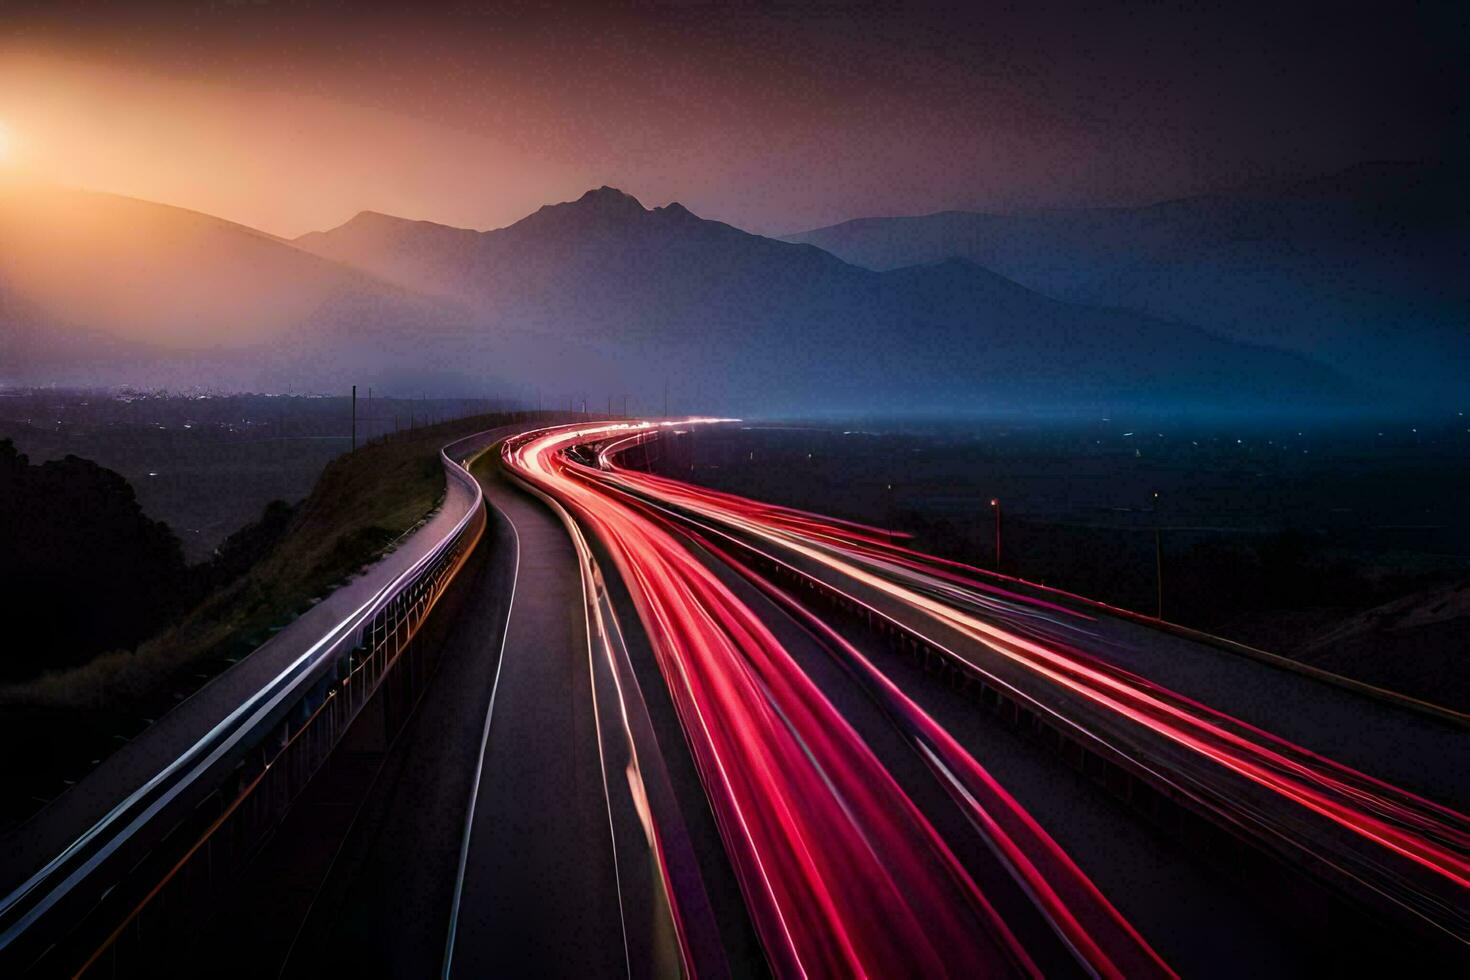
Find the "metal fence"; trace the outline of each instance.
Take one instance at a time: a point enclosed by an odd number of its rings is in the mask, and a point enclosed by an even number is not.
[[[429,551],[338,624],[189,748],[121,802],[0,902],[0,976],[23,973],[109,976],[151,973],[164,938],[197,920],[267,841],[292,804],[369,702],[381,703],[386,725],[396,725],[407,715],[427,679],[427,667],[406,654],[427,617],[469,557],[485,530],[486,518],[480,486],[452,453],[472,443],[465,439],[441,453],[446,476],[471,492],[469,509]]]

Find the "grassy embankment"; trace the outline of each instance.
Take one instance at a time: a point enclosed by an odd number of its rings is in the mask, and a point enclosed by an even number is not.
[[[172,706],[254,648],[389,549],[395,541],[427,519],[442,500],[446,484],[437,450],[452,439],[514,421],[512,416],[492,415],[458,420],[385,437],[330,461],[278,542],[244,574],[216,592],[134,652],[109,652],[82,666],[0,688],[0,736],[13,745],[30,744],[24,775],[9,787],[24,797],[0,806],[0,825],[35,807],[82,774]]]

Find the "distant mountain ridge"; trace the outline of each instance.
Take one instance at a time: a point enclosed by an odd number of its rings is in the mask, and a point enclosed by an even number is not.
[[[115,195],[30,184],[0,185],[0,383],[120,383],[177,387],[210,386],[266,390],[288,386],[338,385],[367,368],[407,332],[419,337],[461,332],[465,313],[439,298],[417,294],[351,266],[321,258],[267,233],[205,214]]]
[[[684,277],[707,278],[702,256],[689,252],[697,246],[742,253],[771,248],[780,250],[790,270],[765,269],[779,280],[802,276],[817,270],[832,271],[847,265],[829,254],[807,246],[793,246],[749,234],[722,223],[700,219],[677,203],[649,210],[631,196],[607,186],[589,191],[575,201],[549,205],[505,228],[480,232],[364,212],[336,229],[302,235],[294,244],[315,254],[352,265],[409,289],[499,305],[530,297],[544,301],[546,289],[576,290],[579,285],[564,278],[591,260],[617,262],[624,273],[651,280],[648,260],[666,265],[687,258],[695,260],[677,271]]]
[[[1461,165],[1384,164],[1367,164],[1311,180],[1259,182],[1226,192],[1132,208],[1058,210],[1000,214],[954,211],[914,217],[866,218],[784,237],[789,241],[814,244],[865,268],[884,270],[962,256],[1050,296],[1087,305],[1120,308],[1194,324],[1226,337],[1295,350],[1377,385],[1398,383],[1402,394],[1458,401],[1470,385],[1470,280],[1462,272],[1470,262],[1470,170]]]
[[[417,299],[358,270],[314,257],[271,235],[198,212],[113,195],[34,186],[0,188],[0,285],[59,319],[77,323],[136,342],[184,348],[247,346],[279,337],[308,320],[329,321],[334,303],[368,302],[381,306],[412,306]]]
[[[970,261],[946,261],[883,272],[862,268],[811,245],[776,241],[700,218],[678,204],[650,209],[614,188],[601,187],[571,202],[546,206],[507,228],[482,232],[364,212],[337,228],[284,242],[269,237],[265,261],[249,229],[211,224],[204,249],[162,248],[153,260],[158,306],[168,312],[167,264],[182,284],[202,274],[228,284],[240,332],[230,343],[151,343],[100,316],[85,326],[143,346],[128,373],[215,376],[258,387],[310,387],[393,379],[422,388],[550,394],[553,401],[580,394],[595,405],[603,397],[660,391],[665,383],[690,410],[756,413],[835,411],[926,412],[1017,408],[1088,410],[1128,407],[1215,408],[1249,411],[1347,407],[1362,397],[1333,372],[1301,356],[1213,337],[1202,330],[1166,320],[1052,300]],[[272,277],[291,299],[304,294],[309,301],[255,330],[260,313],[282,309]],[[22,298],[35,283],[0,266],[0,290],[14,285]],[[193,223],[162,207],[148,218],[171,230]]]

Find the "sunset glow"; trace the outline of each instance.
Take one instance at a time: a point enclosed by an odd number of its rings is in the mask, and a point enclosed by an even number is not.
[[[1470,212],[1469,19],[1449,0],[1322,13],[1303,4],[885,3],[409,3],[0,0],[0,616],[36,642],[0,644],[0,743],[17,745],[0,784],[0,976],[264,976],[1097,977],[1460,975],[1470,951],[1470,422]]]
[[[79,17],[51,4],[5,14],[9,36],[0,38],[0,115],[26,137],[25,168],[56,182],[183,206],[286,236],[332,227],[363,209],[484,229],[507,225],[540,206],[606,183],[655,206],[678,200],[696,213],[768,235],[815,228],[859,215],[1144,203],[1234,182],[1259,170],[1284,175],[1335,170],[1359,160],[1437,157],[1450,132],[1412,92],[1447,90],[1438,73],[1460,57],[1449,37],[1391,73],[1370,80],[1349,69],[1415,29],[1410,19],[1391,19],[1392,37],[1366,39],[1288,10],[1272,10],[1267,27],[1222,11],[1202,17],[1203,28],[1161,9],[1140,25],[1112,11],[957,10],[954,5],[887,10],[839,4],[810,13],[600,8],[440,15],[389,6],[347,18],[322,10],[231,3],[197,18],[161,4]],[[1217,38],[1219,51],[1204,69],[1187,54],[1195,33]],[[1303,29],[1341,31],[1305,53],[1289,43]]]

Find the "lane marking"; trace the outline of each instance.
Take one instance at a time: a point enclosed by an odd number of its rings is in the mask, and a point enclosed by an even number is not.
[[[515,560],[510,596],[491,696],[486,715],[473,783],[466,816],[449,922],[442,976],[446,980],[450,977],[459,915],[475,813],[497,692],[505,657],[505,652],[516,598],[521,555],[521,550],[518,532],[509,514],[497,506],[495,510],[504,517],[511,530],[515,549]],[[486,495],[485,500],[488,506],[490,498]]]
[[[602,735],[601,712],[597,690],[592,621],[596,611],[598,624],[597,634],[605,645],[607,641],[599,609],[596,609],[596,588],[588,577],[589,569],[596,569],[596,560],[580,527],[560,502],[535,490],[537,496],[550,505],[568,532],[578,557],[579,576],[584,606],[584,626],[587,644],[589,690],[591,695],[604,799],[608,820],[614,875],[625,961],[625,975],[632,977],[631,961],[615,822],[607,773],[607,764]]]

